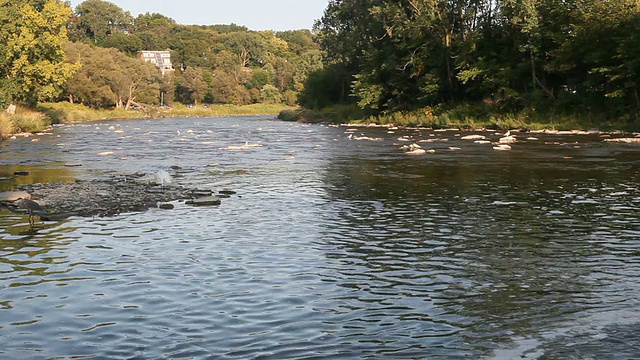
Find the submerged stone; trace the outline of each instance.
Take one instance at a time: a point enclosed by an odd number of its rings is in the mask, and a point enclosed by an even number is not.
[[[204,197],[191,200],[187,201],[186,204],[196,206],[212,206],[219,205],[221,204],[221,200],[219,197],[215,196],[206,196],[208,197]]]

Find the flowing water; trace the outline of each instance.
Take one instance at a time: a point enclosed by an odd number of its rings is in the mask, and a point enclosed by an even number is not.
[[[640,359],[640,149],[637,145],[605,143],[599,135],[536,135],[536,141],[521,133],[512,151],[495,151],[489,146],[461,140],[457,131],[357,129],[349,139],[347,128],[279,122],[266,117],[231,117],[227,118],[118,121],[59,127],[36,142],[20,139],[0,143],[0,177],[11,177],[14,171],[30,171],[30,175],[0,182],[4,191],[22,183],[102,178],[114,175],[182,167],[171,173],[180,185],[216,190],[227,189],[238,192],[217,207],[195,208],[177,202],[174,210],[154,209],[107,218],[73,218],[29,228],[26,216],[0,210],[0,359],[346,359],[359,358]],[[421,146],[436,148],[436,153],[407,157],[399,148],[405,138],[435,141]],[[246,143],[263,145],[242,150],[227,150]],[[64,167],[64,163],[81,163],[82,167]]]

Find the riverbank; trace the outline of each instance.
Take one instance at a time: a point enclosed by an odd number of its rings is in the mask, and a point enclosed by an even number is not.
[[[299,109],[291,110],[283,110],[278,116],[282,121],[319,122],[363,124],[384,125],[404,127],[422,127],[438,129],[443,128],[457,128],[465,130],[484,129],[548,130],[556,131],[587,130],[617,131],[636,132],[640,131],[640,122],[627,118],[612,119],[600,114],[561,114],[545,113],[531,109],[526,109],[520,112],[500,112],[488,106],[467,104],[447,108],[439,107],[428,107],[414,111],[398,112],[374,116],[368,116],[355,105],[340,105],[320,110]]]
[[[218,105],[196,106],[190,107],[180,104],[176,104],[171,107],[151,107],[132,109],[127,110],[123,109],[100,109],[90,108],[80,104],[72,104],[66,103],[43,103],[38,106],[38,110],[50,118],[55,123],[64,123],[113,119],[161,118],[174,117],[203,117],[220,116],[243,115],[261,115],[276,114],[292,107],[282,104],[261,104],[239,105]]]
[[[271,104],[231,105],[217,105],[188,107],[179,103],[172,107],[151,107],[139,109],[102,109],[90,108],[80,104],[72,104],[65,102],[58,103],[40,103],[35,110],[23,108],[18,108],[16,114],[0,113],[0,140],[17,133],[29,133],[42,131],[51,124],[70,123],[88,121],[94,121],[110,119],[137,119],[183,117],[204,117],[250,115],[275,115],[284,110],[291,110],[292,108],[283,104]]]

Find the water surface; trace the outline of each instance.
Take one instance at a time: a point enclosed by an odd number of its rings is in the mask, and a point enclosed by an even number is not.
[[[34,181],[105,178],[138,171],[147,173],[180,165],[172,174],[182,186],[238,191],[219,207],[193,208],[178,202],[172,211],[156,209],[109,218],[74,218],[30,228],[25,216],[0,210],[0,358],[17,359],[119,358],[128,359],[187,358],[244,359],[437,358],[560,359],[575,358],[624,359],[640,357],[640,249],[640,188],[640,154],[637,145],[605,143],[600,135],[521,135],[509,153],[461,139],[458,131],[359,129],[278,122],[266,117],[231,117],[227,118],[118,121],[58,127],[49,135],[0,143],[0,177],[12,177],[13,171],[30,170],[31,175],[0,183],[3,189]],[[412,158],[398,149],[409,138],[437,152]],[[226,150],[246,143],[263,145],[245,150]],[[349,133],[381,140],[349,140]],[[81,167],[64,167],[70,163],[82,163]],[[499,135],[482,133],[495,141]]]

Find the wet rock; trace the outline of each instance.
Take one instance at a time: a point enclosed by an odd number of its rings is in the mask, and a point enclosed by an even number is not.
[[[204,197],[213,195],[211,190],[206,190],[194,189],[196,190],[192,190],[191,195],[194,197]]]
[[[78,163],[68,163],[63,165],[66,167],[79,167],[83,165],[79,163]]]
[[[513,148],[509,145],[505,144],[500,144],[493,147],[493,150],[500,151],[509,151]]]
[[[14,175],[19,176],[28,176],[29,174],[29,172],[27,171],[16,171],[15,170]]]
[[[11,191],[9,192],[0,192],[0,201],[5,202],[12,202],[20,198],[27,199],[31,199],[31,195],[27,192],[23,191]]]
[[[0,177],[0,182],[5,181],[9,181],[14,180],[14,178],[6,177]]]
[[[633,138],[622,138],[606,139],[603,141],[607,142],[626,143],[640,143],[640,138],[635,137]]]
[[[482,135],[469,135],[461,137],[462,140],[485,140],[486,138],[486,136]]]
[[[204,197],[191,200],[184,202],[188,205],[199,206],[212,206],[219,205],[221,204],[221,200],[219,197],[215,196],[206,196],[208,197]]]
[[[238,193],[236,191],[228,190],[221,190],[217,193],[225,195],[234,195]]]
[[[154,174],[147,174],[139,172],[134,174],[117,174],[106,180],[101,180],[48,183],[40,183],[18,186],[19,191],[0,193],[0,201],[5,201],[7,206],[11,208],[10,201],[20,198],[36,198],[47,209],[48,213],[43,215],[44,219],[55,220],[64,219],[71,216],[113,216],[121,213],[143,211],[152,208],[160,207],[164,209],[173,209],[174,205],[169,203],[189,199],[189,203],[196,206],[205,206],[220,205],[223,194],[219,196],[213,196],[213,190],[192,189],[171,185],[162,187],[145,178],[152,178]],[[221,190],[230,195],[231,190]]]
[[[125,212],[142,211],[157,206],[158,203],[162,203],[191,198],[190,189],[172,188],[159,189],[154,185],[145,184],[133,181],[106,180],[95,180],[93,181],[82,181],[62,183],[35,184],[20,186],[21,189],[27,191],[37,198],[41,199],[41,203],[53,214],[71,214],[81,216],[110,216]]]
[[[499,141],[500,144],[511,144],[516,142],[518,140],[513,136],[507,136],[500,138]]]

